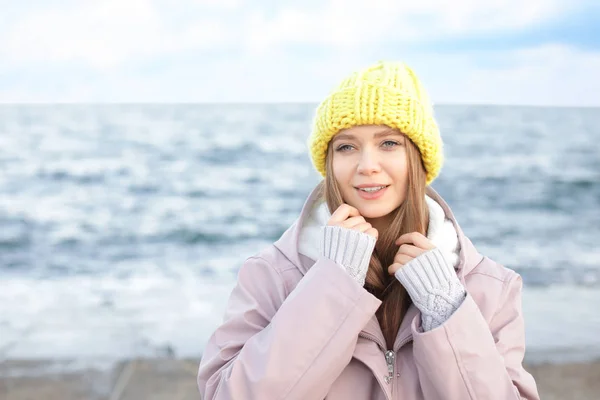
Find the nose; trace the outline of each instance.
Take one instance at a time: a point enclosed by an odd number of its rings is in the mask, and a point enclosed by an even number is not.
[[[357,173],[365,175],[370,175],[381,171],[381,167],[378,159],[374,151],[368,150],[364,150],[361,154],[358,166],[357,167]]]

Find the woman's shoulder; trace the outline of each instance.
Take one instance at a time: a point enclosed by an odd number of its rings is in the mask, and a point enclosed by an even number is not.
[[[473,298],[489,323],[495,314],[507,304],[514,301],[519,301],[513,295],[521,290],[522,281],[520,275],[515,271],[497,262],[484,255],[478,265],[465,276],[466,289]]]
[[[257,252],[246,258],[240,270],[239,279],[243,276],[254,275],[260,269],[262,274],[268,274],[271,278],[271,282],[280,284],[285,287],[287,291],[291,290],[297,283],[301,279],[302,275],[299,268],[277,247],[273,243],[264,247]]]
[[[461,233],[461,258],[464,260],[461,273],[467,283],[471,280],[482,281],[489,285],[493,285],[493,281],[502,286],[506,282],[516,279],[519,275],[512,269],[480,252],[467,236]]]
[[[479,276],[488,278],[492,280],[504,283],[517,278],[519,274],[512,269],[482,254],[482,260],[467,274],[465,278],[472,276]]]
[[[250,256],[246,260],[246,264],[259,262],[264,264],[277,273],[283,273],[289,270],[297,269],[293,262],[274,244],[269,244]]]

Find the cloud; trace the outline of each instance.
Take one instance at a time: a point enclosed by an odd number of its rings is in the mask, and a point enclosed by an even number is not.
[[[319,101],[342,75],[379,59],[402,59],[413,65],[429,88],[435,102],[600,105],[596,75],[599,69],[600,38],[600,8],[591,0],[568,2],[553,0],[534,0],[523,3],[518,0],[463,1],[450,3],[440,0],[409,2],[386,0],[355,1],[249,2],[238,0],[183,0],[176,9],[168,0],[106,0],[101,2],[83,1],[57,4],[51,1],[34,9],[14,5],[0,17],[0,102],[240,102]]]
[[[569,10],[573,3],[554,0],[532,0],[524,3],[519,0],[492,0],[485,2],[474,0],[463,0],[459,2],[448,2],[444,0],[422,0],[418,2],[404,2],[393,0],[376,0],[353,2],[338,0],[332,0],[320,8],[304,9],[291,7],[282,9],[269,18],[264,11],[250,14],[246,31],[246,43],[249,49],[260,52],[280,46],[300,43],[359,49],[366,46],[384,41],[415,43],[460,36],[467,34],[473,35],[522,29],[534,25],[556,18]]]
[[[182,28],[167,28],[157,7],[149,0],[104,0],[100,2],[86,2],[74,8],[43,10],[28,15],[13,26],[0,41],[0,55],[6,63],[18,66],[32,62],[61,63],[73,62],[98,69],[104,69],[117,66],[131,60],[161,55],[166,56],[172,53],[189,49],[201,50],[210,47],[218,46],[227,38],[227,33],[222,24],[213,20],[200,20],[196,23]]]
[[[18,101],[23,102],[218,102],[250,103],[271,102],[319,102],[343,75],[356,68],[366,65],[372,60],[354,55],[332,54],[316,60],[305,60],[293,54],[284,54],[276,56],[264,55],[246,59],[241,63],[233,63],[225,57],[206,64],[199,71],[197,62],[167,64],[164,68],[133,75],[118,71],[89,79],[85,73],[72,71],[69,78],[46,85],[39,78],[34,83],[0,91],[0,102]],[[600,54],[587,52],[560,45],[547,45],[524,50],[508,50],[495,53],[491,57],[508,61],[500,67],[494,59],[483,62],[466,54],[405,54],[406,58],[416,71],[436,104],[459,103],[559,105],[564,106],[600,106],[600,80],[590,80],[600,69]]]
[[[594,51],[600,51],[600,3],[589,6],[570,10],[564,10],[557,16],[526,25],[519,29],[512,29],[505,31],[491,31],[474,34],[468,32],[458,35],[448,35],[432,39],[419,40],[409,44],[409,47],[425,52],[448,53],[480,53],[484,52],[491,53],[499,51],[532,48],[550,44],[558,44],[575,47],[583,50]],[[398,42],[386,43],[387,47]]]
[[[419,57],[414,66],[426,84],[434,100],[439,103],[504,104],[556,106],[600,106],[600,80],[589,78],[596,75],[600,68],[600,53],[592,53],[561,45],[544,45],[533,48],[499,51],[490,56],[499,61],[491,60],[485,62],[468,54],[455,54],[431,55]],[[430,65],[442,65],[431,69]]]
[[[42,8],[25,15],[5,31],[0,40],[0,54],[7,64],[20,65],[33,61],[56,62],[77,62],[99,69],[114,67],[128,62],[150,57],[165,56],[181,51],[211,49],[226,46],[244,45],[249,54],[279,51],[287,46],[301,44],[360,50],[365,47],[385,41],[412,43],[430,41],[468,34],[472,36],[488,33],[520,29],[553,19],[569,11],[575,3],[553,0],[532,0],[523,3],[519,0],[504,0],[448,2],[444,0],[422,0],[418,2],[402,2],[394,0],[349,1],[334,0],[309,8],[303,8],[283,2],[273,9],[265,2],[262,7],[251,7],[240,0],[186,0],[176,12],[166,1],[136,0],[105,0],[101,2],[89,1],[74,4],[65,8]]]
[[[238,9],[245,3],[241,0],[190,0],[190,4],[199,5],[205,7],[230,10]]]

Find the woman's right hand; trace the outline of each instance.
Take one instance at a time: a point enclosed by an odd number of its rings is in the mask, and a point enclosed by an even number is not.
[[[337,226],[362,232],[374,237],[376,240],[378,237],[378,233],[377,229],[373,228],[371,224],[367,222],[364,217],[360,215],[358,209],[343,202],[334,212],[331,216],[327,224],[329,226]]]
[[[335,211],[330,218],[326,226],[323,227],[323,234],[321,243],[322,255],[334,261],[343,267],[356,282],[362,286],[364,285],[370,261],[378,236],[377,230],[360,215],[357,209],[347,204],[342,204]]]

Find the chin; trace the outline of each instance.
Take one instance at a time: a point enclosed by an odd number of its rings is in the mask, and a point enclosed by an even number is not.
[[[389,207],[374,204],[372,205],[359,204],[354,206],[364,218],[372,219],[376,219],[388,215],[394,209]]]

